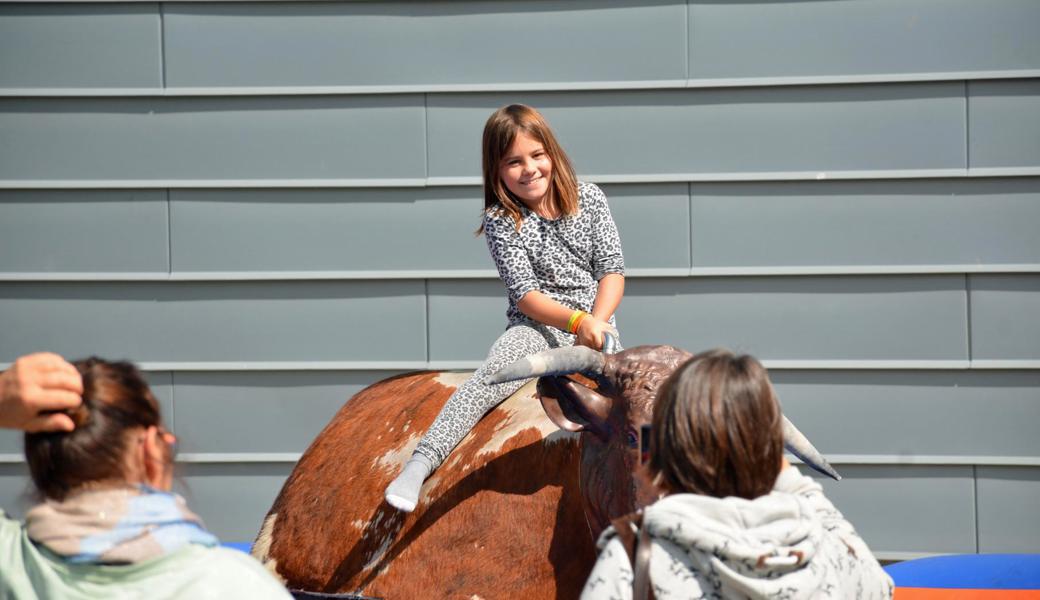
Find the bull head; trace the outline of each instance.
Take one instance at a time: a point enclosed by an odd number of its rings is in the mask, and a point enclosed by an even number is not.
[[[544,351],[517,361],[489,377],[486,382],[494,383],[539,377],[538,390],[542,405],[549,418],[563,430],[588,433],[582,439],[581,484],[593,537],[597,535],[613,519],[654,501],[652,487],[638,479],[637,431],[642,424],[649,423],[658,388],[677,367],[693,356],[689,353],[670,346],[641,346],[615,354],[606,354],[581,346]],[[802,433],[784,416],[783,431],[786,448],[812,468],[835,479],[841,478]],[[628,475],[629,486],[616,480],[623,475]]]

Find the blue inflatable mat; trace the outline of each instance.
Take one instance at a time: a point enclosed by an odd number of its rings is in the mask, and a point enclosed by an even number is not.
[[[901,598],[900,587],[904,591],[902,597],[910,598],[908,587],[921,592],[928,590],[971,590],[979,592],[989,592],[996,597],[1012,597],[1018,590],[1016,597],[1033,597],[1034,593],[1040,594],[1040,554],[984,554],[980,555],[956,555],[925,558],[888,565],[885,569],[893,579],[897,587],[897,598]]]
[[[241,551],[248,554],[250,552],[252,544],[251,542],[223,542],[220,544],[224,547],[230,548]]]

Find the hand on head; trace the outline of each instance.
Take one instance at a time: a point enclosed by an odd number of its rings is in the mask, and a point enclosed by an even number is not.
[[[76,407],[81,403],[82,381],[79,371],[60,356],[52,353],[37,353],[20,357],[7,370],[0,374],[0,427],[24,430],[28,432],[55,431],[71,431],[75,427],[71,418],[62,412]]]

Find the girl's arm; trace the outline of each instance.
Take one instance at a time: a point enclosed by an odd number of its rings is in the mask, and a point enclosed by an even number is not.
[[[597,293],[593,305],[591,314],[594,319],[585,319],[579,328],[577,343],[599,349],[603,344],[603,333],[615,330],[608,322],[618,307],[623,296],[625,284],[624,275],[625,269],[620,237],[608,205],[605,195],[599,187],[594,184],[584,184],[583,191],[587,198],[586,205],[592,215],[593,275],[598,281]]]
[[[609,273],[599,281],[597,293],[592,312],[581,322],[577,334],[577,343],[598,350],[603,348],[604,333],[614,331],[608,320],[620,303],[624,289],[624,276],[616,273]],[[536,321],[567,331],[568,322],[575,310],[561,304],[538,290],[534,290],[526,293],[517,304],[518,308],[527,316]]]
[[[598,283],[597,294],[593,305],[591,314],[597,319],[603,321],[607,321],[613,315],[620,303],[624,293],[625,281],[624,275],[617,273],[607,273]]]
[[[591,317],[584,320],[579,327],[577,343],[596,349],[602,349],[604,341],[603,335],[607,332],[617,332],[608,322],[619,305],[623,296],[625,283],[624,275],[617,273],[607,273],[598,282],[597,294],[592,308]]]
[[[575,310],[560,303],[538,290],[533,290],[528,292],[518,301],[517,306],[525,315],[535,321],[567,331],[568,322]]]

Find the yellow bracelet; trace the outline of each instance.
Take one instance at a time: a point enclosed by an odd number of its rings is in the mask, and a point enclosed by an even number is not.
[[[584,312],[580,310],[575,310],[571,315],[567,323],[567,331],[572,332],[573,334],[574,329],[574,325],[576,321],[580,316]]]
[[[572,318],[573,323],[569,323],[568,329],[572,334],[576,334],[581,324],[589,315],[589,314],[583,311],[579,311],[577,318]]]

